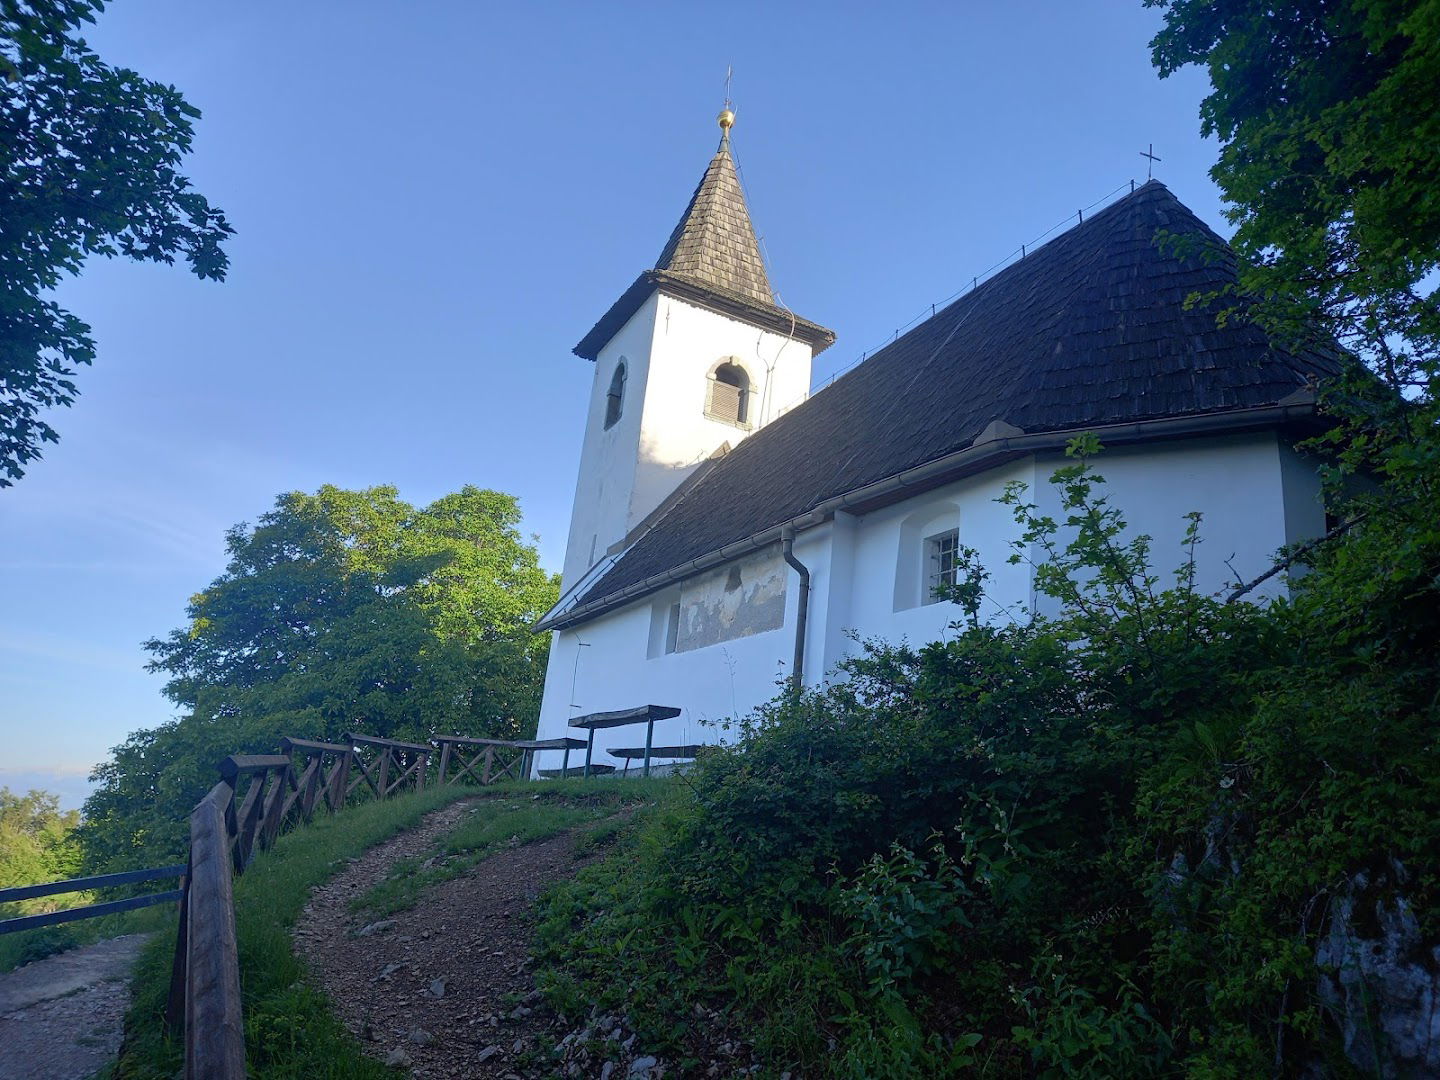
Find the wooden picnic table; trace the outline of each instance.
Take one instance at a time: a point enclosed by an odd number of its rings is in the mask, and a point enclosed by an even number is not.
[[[588,731],[585,776],[590,776],[595,730],[616,727],[642,723],[647,724],[644,775],[649,776],[654,723],[658,720],[670,719],[678,716],[682,713],[679,708],[651,704],[623,710],[591,713],[571,720],[570,726]]]

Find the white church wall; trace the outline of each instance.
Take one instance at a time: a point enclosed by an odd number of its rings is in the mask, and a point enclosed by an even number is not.
[[[856,646],[849,635],[919,644],[943,637],[960,612],[953,603],[922,603],[923,541],[936,530],[956,527],[961,544],[975,549],[990,574],[983,616],[996,622],[1011,612],[1054,609],[1053,602],[1033,597],[1032,569],[1008,561],[1020,532],[1010,508],[995,502],[1010,481],[1022,481],[1041,510],[1063,520],[1050,476],[1067,460],[1059,454],[1023,459],[860,517],[847,514],[798,535],[794,552],[812,574],[804,682],[819,685]],[[714,742],[723,736],[703,723],[747,712],[776,695],[792,660],[799,576],[779,559],[778,546],[742,559],[741,582],[767,580],[759,616],[736,612],[729,631],[696,636],[690,648],[666,652],[662,615],[689,590],[707,603],[723,602],[729,565],[556,635],[551,655],[539,737],[564,736],[570,716],[650,703],[680,706],[683,716],[656,726],[657,742]],[[1281,545],[1318,535],[1324,525],[1314,469],[1270,432],[1106,449],[1093,463],[1107,481],[1103,490],[1129,521],[1129,535],[1148,533],[1162,586],[1183,557],[1184,514],[1196,509],[1204,515],[1197,561],[1200,588],[1211,592],[1264,571]],[[643,727],[597,733],[597,761],[611,761],[600,749],[643,742]],[[1256,592],[1256,598],[1277,595],[1287,587],[1281,575]],[[779,628],[758,629],[776,623],[776,588],[783,583],[784,599]]]
[[[689,473],[725,442],[733,446],[777,414],[777,409],[804,400],[811,379],[811,350],[808,345],[667,296],[656,297],[653,356],[645,389],[643,429],[635,472],[635,485],[627,513],[627,528],[633,528],[678,486]],[[739,426],[706,416],[707,395],[713,370],[728,359],[745,369],[751,383],[748,426]]]
[[[1183,542],[1189,512],[1202,513],[1196,557],[1196,587],[1207,593],[1224,590],[1241,580],[1250,581],[1272,565],[1276,551],[1286,543],[1286,488],[1279,437],[1271,431],[1244,434],[1107,448],[1091,461],[1095,471],[1107,481],[1095,493],[1107,496],[1128,522],[1127,538],[1143,534],[1151,537],[1151,560],[1161,588],[1171,586],[1187,554]],[[1058,491],[1048,478],[1069,461],[1057,454],[1037,462],[1036,502],[1043,512],[1063,521]],[[1287,587],[1281,574],[1251,595],[1254,600],[1281,595]],[[1039,598],[1039,610],[1054,611],[1059,605],[1049,598]]]
[[[651,603],[648,598],[577,627],[554,634],[538,733],[538,738],[583,737],[585,733],[568,728],[570,718],[588,713],[624,709],[646,704],[672,705],[683,709],[680,717],[656,723],[655,744],[712,743],[733,739],[714,725],[728,717],[744,714],[775,695],[794,641],[785,627],[686,651],[650,656]],[[605,751],[612,747],[644,745],[644,725],[596,731],[594,762],[617,764]],[[539,768],[559,767],[560,751],[537,754]],[[583,753],[571,753],[571,765],[583,763]]]
[[[1287,544],[1299,544],[1324,534],[1327,530],[1318,462],[1297,452],[1282,441],[1279,446],[1282,481],[1284,486],[1285,535]]]
[[[938,639],[960,614],[952,602],[928,603],[923,582],[926,539],[938,532],[956,528],[960,545],[975,549],[990,575],[983,617],[994,620],[1006,618],[1006,610],[1026,609],[1030,600],[1030,573],[1028,567],[1010,565],[1011,541],[1019,534],[1009,510],[995,502],[1012,479],[1034,485],[1034,463],[1028,458],[928,492],[860,518],[855,533],[849,619],[844,627],[833,627],[827,642],[826,668],[855,651],[855,643],[844,631],[857,630],[861,637],[918,643]]]
[[[838,531],[834,522],[828,522],[798,534],[793,547],[794,557],[806,566],[810,576],[806,640],[802,674],[805,685],[814,686],[822,682],[829,665],[827,650],[831,624],[834,618],[841,618],[852,591],[853,558],[847,558],[844,550],[847,539],[844,523]],[[786,573],[787,600],[785,621],[777,659],[788,675],[793,658],[799,595],[799,577],[797,572],[782,560]],[[838,561],[834,558],[837,533],[840,537],[841,557]]]
[[[636,456],[640,445],[644,396],[659,296],[650,297],[596,356],[586,426],[562,578],[562,588],[573,584],[614,543],[623,538],[629,528],[628,515]],[[607,430],[604,425],[606,398],[616,367],[622,360],[626,365],[626,385],[620,419]]]

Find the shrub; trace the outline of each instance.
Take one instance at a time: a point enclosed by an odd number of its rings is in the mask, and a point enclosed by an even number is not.
[[[672,802],[610,857],[549,897],[539,945],[546,983],[561,1008],[624,1008],[653,1047],[694,1062],[720,1039],[743,1037],[769,1067],[826,1075],[1154,1075],[1247,1076],[1343,1058],[1315,990],[1314,947],[1334,898],[1359,869],[1399,861],[1407,875],[1406,895],[1435,943],[1440,769],[1434,737],[1440,686],[1433,663],[1440,539],[1434,500],[1372,506],[1366,523],[1315,554],[1298,598],[1262,608],[1197,592],[1192,557],[1202,524],[1193,514],[1179,571],[1162,587],[1148,538],[1131,536],[1089,461],[1097,443],[1072,443],[1073,463],[1057,473],[1064,521],[1042,517],[1018,487],[1005,495],[1024,531],[1021,549],[1043,552],[1036,581],[1065,605],[1060,616],[992,627],[978,620],[984,575],[972,565],[958,591],[955,635],[917,649],[868,641],[824,688],[783,695],[740,722],[739,744],[706,752]],[[697,1026],[697,1005],[721,1018]]]

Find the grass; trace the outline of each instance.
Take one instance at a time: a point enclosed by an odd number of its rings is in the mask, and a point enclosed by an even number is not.
[[[260,856],[243,877],[236,880],[235,898],[249,1077],[258,1080],[393,1080],[395,1073],[362,1053],[361,1047],[332,1014],[326,998],[292,950],[291,931],[313,888],[331,877],[349,859],[415,823],[425,814],[463,796],[477,798],[476,812],[436,844],[436,862],[427,868],[418,860],[380,900],[394,904],[403,896],[413,903],[436,869],[454,877],[498,849],[551,836],[589,820],[600,822],[628,806],[657,799],[667,780],[601,780],[494,785],[488,788],[450,787],[353,807],[282,837],[272,850]],[[183,1062],[183,1042],[167,1037],[162,1019],[172,959],[175,917],[169,912],[163,931],[145,950],[137,972],[134,1001],[127,1022],[126,1053],[114,1070],[113,1079],[173,1077]]]
[[[599,821],[595,828],[577,836],[576,857],[607,843],[598,833],[613,839],[625,823],[617,814],[623,808],[653,800],[669,781],[606,779],[550,781],[538,790],[533,784],[505,784],[486,789],[482,803],[470,811],[470,819],[439,839],[431,856],[397,861],[389,876],[350,904],[352,909],[378,918],[413,907],[425,889],[462,875],[494,852],[544,840],[587,823]]]
[[[256,1080],[380,1080],[394,1074],[366,1056],[330,1011],[326,1000],[292,950],[290,931],[314,887],[331,877],[345,861],[417,822],[423,815],[473,792],[473,788],[449,787],[353,807],[284,836],[234,884],[249,1075]],[[134,1002],[127,1020],[127,1051],[114,1071],[115,1080],[174,1076],[183,1063],[183,1042],[167,1037],[163,1017],[172,959],[175,918],[170,914],[168,932],[157,935],[142,955],[135,982]]]
[[[574,850],[577,858],[584,857],[616,844],[625,833],[634,827],[633,819],[616,816],[601,821],[591,828],[577,834],[574,844]]]

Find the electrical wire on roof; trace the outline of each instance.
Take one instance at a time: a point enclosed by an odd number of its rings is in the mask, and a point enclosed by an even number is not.
[[[995,272],[1010,265],[1016,260],[1028,257],[1028,252],[1056,232],[1073,223],[1068,216],[1028,242],[1024,243],[978,274],[972,276],[971,284],[930,305],[907,322],[896,328],[891,338],[882,344],[865,350],[854,360],[833,372],[829,377],[808,392],[807,397],[827,387],[865,361],[871,353],[876,352],[897,340],[902,333],[936,314],[940,308],[975,290]],[[1127,188],[1133,193],[1136,182],[1132,179],[1124,182],[1086,206],[1077,210],[1076,222],[1083,223],[1083,214],[1108,201]],[[807,398],[803,397],[790,402],[777,411],[777,415]],[[789,312],[789,308],[780,303],[777,292],[777,305]],[[769,262],[768,249],[764,255]],[[743,173],[740,177],[743,191]]]
[[[785,302],[774,281],[773,264],[763,230],[757,230],[756,235],[775,305],[790,317],[790,327],[785,341],[776,352],[774,359],[769,361],[759,358],[766,369],[765,384],[760,403],[760,423],[768,422],[776,414],[772,411],[770,399],[774,371],[784,350],[796,339],[797,315]],[[755,218],[751,197],[743,175],[743,169],[732,147],[731,154],[741,192],[754,229]],[[728,112],[731,108],[729,93],[732,71],[727,68],[725,108]],[[787,409],[794,403],[787,403]]]

